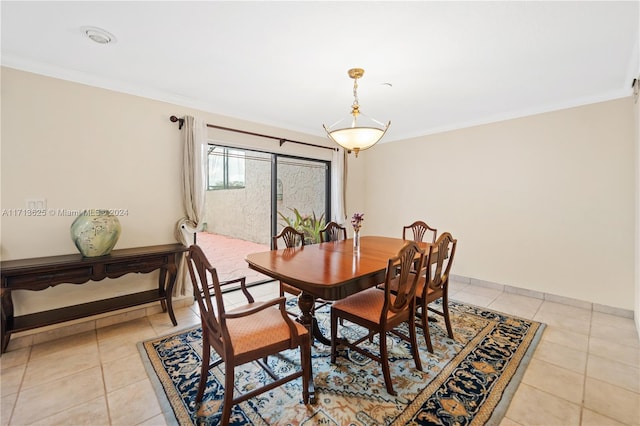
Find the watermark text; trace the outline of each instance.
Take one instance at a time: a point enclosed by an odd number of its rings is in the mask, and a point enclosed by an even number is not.
[[[4,217],[64,217],[91,216],[105,216],[109,215],[118,216],[129,216],[129,210],[124,208],[110,209],[76,209],[54,208],[35,209],[15,208],[7,208],[1,210],[1,216]]]

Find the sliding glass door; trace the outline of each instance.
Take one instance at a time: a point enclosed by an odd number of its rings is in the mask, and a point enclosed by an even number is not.
[[[247,253],[271,249],[272,236],[289,223],[307,234],[307,242],[317,242],[317,232],[324,223],[329,211],[330,166],[329,162],[265,152],[233,148],[220,145],[210,145],[207,160],[207,187],[203,230],[197,235],[197,242],[203,249],[222,280],[246,275],[248,282],[262,281],[268,278],[248,269],[244,260]]]
[[[207,189],[205,197],[205,220],[206,226],[203,230],[213,233],[262,244],[268,245],[270,241],[270,197],[271,154],[216,146],[210,146],[208,158],[208,176]]]
[[[275,226],[275,232],[279,232],[285,225],[290,225],[304,232],[306,243],[319,243],[319,231],[325,224],[330,211],[329,200],[329,163],[320,161],[282,156],[277,156],[276,163],[276,196],[277,222]]]

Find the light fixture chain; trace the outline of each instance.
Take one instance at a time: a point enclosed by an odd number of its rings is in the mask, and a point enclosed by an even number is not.
[[[355,122],[357,118],[358,115],[360,114],[359,109],[359,103],[357,91],[358,86],[357,82],[358,78],[354,76],[354,83],[353,92],[354,100],[352,106],[352,110],[353,120],[352,126],[355,127]]]
[[[357,78],[355,79],[354,80],[353,94],[354,98],[354,106],[358,106],[359,104],[358,96],[357,91],[358,86],[357,82]]]

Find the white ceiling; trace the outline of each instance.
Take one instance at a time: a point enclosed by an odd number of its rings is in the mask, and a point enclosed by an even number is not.
[[[353,81],[347,75],[348,68],[359,67],[366,69],[357,89],[362,113],[392,124],[385,139],[389,141],[628,96],[633,78],[639,76],[639,1],[567,2],[512,1],[498,2],[417,1],[412,2],[214,1],[178,2],[154,1],[130,2],[23,2],[1,1],[1,65],[165,101],[220,114],[322,136],[322,124],[333,124],[351,111]],[[116,43],[101,46],[84,37],[81,26],[98,26],[116,35]]]

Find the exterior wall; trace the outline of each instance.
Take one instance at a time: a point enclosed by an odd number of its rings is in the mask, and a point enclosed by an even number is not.
[[[219,234],[267,245],[270,245],[270,194],[271,190],[269,177],[271,173],[271,161],[246,160],[245,173],[246,184],[244,189],[238,189],[206,191],[205,196],[205,220],[208,232]],[[270,155],[253,153],[251,154],[268,159]]]
[[[310,165],[306,162],[302,162],[308,166],[301,166],[293,164],[280,164],[278,167],[278,174],[283,186],[283,198],[277,202],[277,211],[290,218],[295,221],[295,214],[292,209],[297,209],[303,216],[315,214],[318,220],[325,212],[325,193],[326,178],[329,171],[323,165],[318,168],[318,164]],[[278,216],[279,230],[282,226],[283,220]]]

